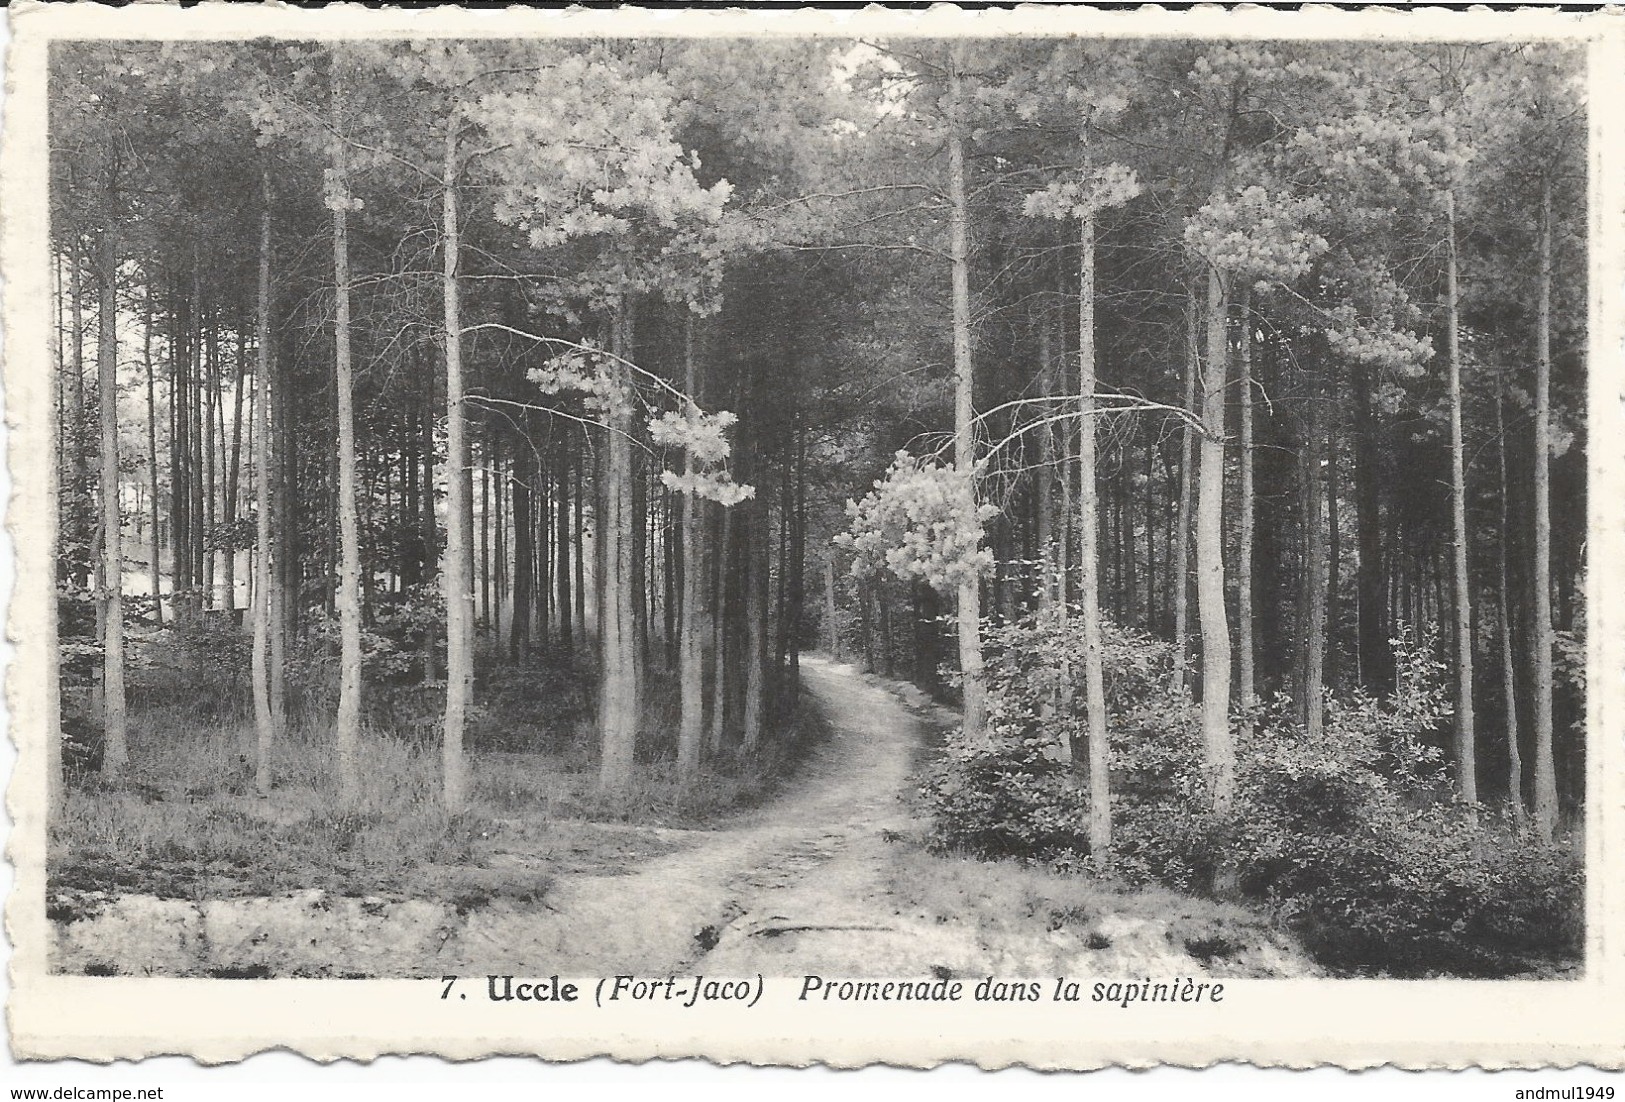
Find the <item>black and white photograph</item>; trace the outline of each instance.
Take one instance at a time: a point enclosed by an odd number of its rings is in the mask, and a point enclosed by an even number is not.
[[[1249,35],[842,28],[795,34],[684,33],[626,19],[624,33],[256,35],[53,38],[45,52],[39,375],[40,511],[43,679],[34,771],[43,795],[44,973],[93,980],[432,980],[432,1001],[686,1004],[891,1007],[1212,1004],[1258,980],[1529,982],[1549,994],[1596,979],[1594,658],[1591,392],[1596,191],[1589,40],[1575,33]]]

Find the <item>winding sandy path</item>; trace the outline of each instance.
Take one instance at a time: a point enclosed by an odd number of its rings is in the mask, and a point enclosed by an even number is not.
[[[260,968],[266,974],[601,976],[800,976],[979,977],[1204,975],[1215,965],[1226,974],[1305,974],[1305,963],[1271,934],[1251,938],[1259,943],[1234,962],[1192,958],[1192,946],[1210,938],[1212,906],[1163,893],[1138,900],[1084,887],[1087,915],[1075,904],[1058,913],[1049,898],[1072,881],[1044,881],[1044,873],[922,856],[904,838],[915,825],[903,800],[927,723],[895,694],[842,664],[804,655],[802,682],[829,722],[830,736],[812,750],[783,797],[712,832],[662,831],[682,849],[641,863],[622,875],[562,875],[539,903],[497,903],[460,912],[442,903],[331,898],[318,891],[273,899],[213,901],[200,910],[193,902],[128,896],[90,921],[60,925],[57,956],[71,972],[102,958],[122,963],[120,970],[180,975]],[[543,852],[504,852],[509,875],[547,877],[556,866]]]
[[[678,853],[649,862],[629,875],[567,878],[548,896],[549,912],[475,914],[440,960],[466,972],[570,973],[781,972],[812,967],[814,955],[832,970],[845,959],[867,971],[884,959],[887,972],[906,965],[878,944],[895,939],[903,947],[917,939],[903,934],[879,881],[888,839],[909,825],[901,798],[924,723],[892,694],[863,680],[851,667],[804,655],[802,681],[830,722],[831,733],[798,772],[794,788],[786,796]]]

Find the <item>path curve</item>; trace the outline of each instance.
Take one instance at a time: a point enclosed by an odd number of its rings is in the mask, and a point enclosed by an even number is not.
[[[829,722],[830,735],[809,754],[785,796],[715,832],[704,832],[698,844],[618,876],[575,877],[560,882],[542,913],[477,913],[442,955],[468,974],[485,971],[592,974],[608,971],[668,974],[678,971],[740,974],[776,970],[765,965],[815,944],[844,958],[852,943],[860,944],[872,970],[876,938],[895,933],[896,915],[887,909],[880,877],[886,845],[910,824],[902,798],[925,724],[893,694],[861,677],[851,666],[814,656],[801,657],[802,682]]]
[[[713,831],[660,831],[682,848],[615,875],[561,875],[538,903],[502,901],[466,909],[443,903],[329,897],[318,890],[270,899],[191,901],[127,895],[85,921],[57,922],[56,966],[80,972],[99,959],[121,961],[124,970],[176,975],[275,974],[598,976],[753,976],[954,977],[1308,975],[1314,968],[1259,916],[1165,892],[1123,893],[1089,881],[1010,863],[985,863],[921,852],[904,796],[928,723],[894,691],[840,663],[804,655],[802,683],[829,723],[829,736],[812,748],[782,797]],[[540,852],[504,852],[506,873],[544,885],[552,862]]]
[[[790,793],[680,852],[641,866],[630,875],[566,880],[559,885],[546,916],[478,912],[470,917],[459,965],[443,974],[508,973],[664,976],[1113,977],[1315,974],[1299,951],[1258,917],[1165,892],[1121,895],[1086,881],[917,853],[905,793],[927,725],[897,694],[845,664],[803,655],[802,682],[832,729],[795,776]],[[983,891],[997,892],[1001,901],[990,915]],[[1057,913],[1056,893],[1075,898]]]

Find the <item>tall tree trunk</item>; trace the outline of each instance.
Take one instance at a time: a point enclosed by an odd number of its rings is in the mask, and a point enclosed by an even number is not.
[[[1039,609],[1047,611],[1054,605],[1055,552],[1054,543],[1054,495],[1055,433],[1053,424],[1040,427],[1038,442],[1038,472],[1035,480],[1039,583],[1036,595]],[[1040,308],[1037,325],[1039,384],[1043,398],[1052,399],[1056,396],[1056,383],[1052,352],[1051,330],[1047,313]],[[1047,404],[1044,408],[1046,416],[1054,416],[1053,407]]]
[[[767,692],[767,623],[769,596],[769,535],[767,503],[759,488],[756,496],[746,505],[749,529],[746,612],[747,619],[745,704],[743,717],[742,746],[746,754],[753,753],[762,740]]]
[[[359,577],[360,570],[357,519],[356,468],[351,351],[351,320],[347,214],[351,200],[347,189],[345,145],[341,138],[333,143],[332,207],[335,292],[335,371],[337,431],[337,516],[340,542],[339,571],[336,604],[340,628],[340,682],[335,729],[340,803],[351,806],[361,797],[358,753],[361,698],[361,667]],[[334,91],[332,124],[338,133],[342,124],[341,93]]]
[[[651,539],[655,545],[657,569],[651,572],[652,585],[655,577],[659,578],[659,605],[661,624],[662,660],[667,672],[675,674],[678,670],[678,652],[680,645],[677,621],[682,601],[678,562],[683,522],[677,495],[663,486],[657,490],[650,486],[655,495],[657,524],[651,525]]]
[[[256,736],[256,787],[261,796],[269,796],[273,781],[272,758],[276,727],[272,709],[270,670],[270,640],[274,608],[271,593],[276,584],[271,567],[271,363],[270,337],[271,287],[271,189],[268,169],[261,169],[262,205],[260,224],[255,383],[257,392],[253,438],[256,491],[256,542],[254,559],[251,668]]]
[[[1124,444],[1121,453],[1118,511],[1120,534],[1118,545],[1122,571],[1118,622],[1124,624],[1132,624],[1138,616],[1139,574],[1135,503],[1133,493],[1132,461],[1134,454],[1132,438]]]
[[[418,416],[409,392],[406,405],[396,426],[400,460],[402,489],[399,546],[399,569],[403,590],[407,590],[422,582],[424,551],[419,541],[421,507],[419,469],[414,445],[417,437]]]
[[[509,551],[508,530],[508,502],[511,485],[510,460],[502,446],[504,432],[494,426],[491,441],[491,473],[497,478],[493,498],[494,517],[493,529],[492,629],[493,639],[499,648],[505,646],[507,621],[503,618],[508,586]]]
[[[1156,556],[1156,506],[1155,461],[1158,449],[1148,433],[1145,438],[1144,454],[1145,492],[1143,514],[1143,522],[1146,535],[1145,544],[1145,583],[1146,606],[1144,625],[1147,632],[1155,632],[1161,613],[1157,587],[1158,567]]]
[[[1476,740],[1473,692],[1474,684],[1474,662],[1470,580],[1468,570],[1468,540],[1463,450],[1458,273],[1454,191],[1446,190],[1446,338],[1450,419],[1453,543],[1453,578],[1457,672],[1457,698],[1455,741],[1458,782],[1463,800],[1470,806],[1477,803]]]
[[[246,355],[246,327],[239,330],[239,336],[233,392],[233,411],[232,434],[224,490],[224,516],[227,524],[235,526],[240,500],[240,488]],[[226,594],[226,608],[236,610],[236,568],[237,548],[233,537],[224,551],[224,578],[223,587]]]
[[[727,626],[730,606],[729,581],[734,564],[732,509],[720,508],[718,522],[719,532],[714,555],[715,568],[709,627],[713,634],[712,645],[714,656],[712,694],[713,704],[705,741],[707,750],[714,755],[720,750],[728,716],[730,696],[733,692],[733,679]]]
[[[420,446],[417,458],[421,464],[418,501],[420,509],[418,517],[425,576],[423,582],[442,582],[440,567],[440,540],[436,520],[434,465],[435,454],[434,437],[434,385],[426,375],[421,395],[422,401],[417,413],[417,426]],[[424,663],[426,680],[437,680],[439,676],[437,641],[433,632],[424,632]]]
[[[1534,784],[1534,819],[1539,838],[1549,841],[1555,833],[1559,811],[1553,747],[1553,634],[1551,598],[1551,529],[1550,496],[1551,381],[1552,193],[1550,176],[1543,176],[1539,228],[1534,439],[1534,492],[1533,603],[1530,632],[1535,661],[1534,684],[1535,765]]]
[[[702,586],[705,578],[701,543],[704,503],[696,494],[688,493],[683,498],[682,555],[684,564],[679,654],[680,719],[678,743],[678,775],[686,783],[698,775],[705,720],[704,682],[704,648],[702,634]],[[691,313],[685,317],[684,348],[685,385],[691,415],[697,412],[698,376],[695,354],[694,321]],[[696,467],[692,452],[685,454],[685,474],[692,476]]]
[[[647,481],[643,467],[643,453],[641,449],[633,449],[630,456],[631,470],[629,482],[631,575],[630,580],[634,617],[634,638],[640,666],[647,664],[650,650],[650,605],[648,587],[648,562],[647,539],[649,531]],[[629,350],[626,357],[631,360],[635,355]],[[629,349],[634,344],[629,339]]]
[[[294,628],[298,602],[289,599],[290,585],[297,585],[297,532],[290,520],[289,502],[295,470],[293,441],[293,401],[286,382],[285,368],[277,356],[267,319],[267,384],[270,388],[267,412],[272,422],[267,446],[269,470],[261,476],[271,483],[271,542],[266,551],[270,566],[268,669],[267,674],[273,730],[286,730],[286,648],[288,633]],[[268,288],[265,307],[268,317],[272,305]]]
[[[66,783],[63,766],[61,655],[59,624],[60,598],[56,584],[44,593],[43,643],[44,647],[47,829],[54,826],[63,808]],[[60,551],[62,536],[68,518],[63,508],[62,485],[64,474],[62,459],[67,440],[62,407],[66,399],[60,381],[52,390],[53,415],[49,423],[47,444],[57,459],[46,471],[46,500],[56,505],[55,522],[48,525],[46,534],[45,561],[52,564],[52,576],[58,584],[62,581]],[[62,374],[61,283],[58,269],[57,286],[58,324],[50,334],[50,353]]]
[[[1063,413],[1059,428],[1057,466],[1060,494],[1059,507],[1055,525],[1056,602],[1054,607],[1057,637],[1066,637],[1071,613],[1072,589],[1072,521],[1076,508],[1074,497],[1075,482],[1072,476],[1074,433],[1072,418],[1076,410],[1070,390],[1069,374],[1063,366],[1057,383],[1061,400],[1058,404]],[[1071,716],[1073,709],[1074,685],[1070,649],[1062,648],[1057,664],[1056,705],[1062,715]],[[1058,759],[1069,766],[1074,762],[1074,747],[1070,737],[1058,739]],[[1063,318],[1058,321],[1060,344],[1065,348],[1066,330]]]
[[[1188,625],[1190,537],[1195,459],[1195,433],[1187,422],[1182,427],[1182,452],[1176,520],[1169,582],[1173,589],[1174,609],[1174,654],[1172,688],[1176,694],[1186,690],[1189,646]],[[1198,306],[1194,286],[1188,297],[1186,324],[1187,350],[1184,389],[1184,408],[1197,417],[1196,390],[1199,353],[1197,320]]]
[[[492,443],[492,471],[496,479],[494,494],[493,600],[492,617],[493,638],[499,647],[505,646],[508,623],[505,616],[511,554],[508,536],[511,483],[511,459],[501,445],[505,432],[494,428]]]
[[[599,580],[601,614],[598,631],[601,655],[599,722],[601,744],[600,787],[611,792],[625,787],[631,780],[640,707],[636,604],[632,582],[631,453],[631,379],[624,358],[629,351],[625,300],[615,305],[610,373],[612,385],[623,392],[606,413],[607,430],[603,448],[601,514],[598,519],[598,541],[602,570]]]
[[[1372,368],[1362,361],[1353,366],[1354,405],[1353,409],[1354,449],[1353,477],[1357,532],[1357,669],[1360,682],[1381,694],[1393,682],[1393,658],[1389,641],[1388,595],[1391,578],[1385,578],[1380,511],[1380,481],[1381,455],[1377,439],[1377,415],[1374,405]]]
[[[477,534],[479,549],[478,581],[479,601],[479,614],[486,624],[486,631],[490,633],[492,621],[491,600],[491,495],[490,491],[491,467],[490,429],[487,425],[480,451],[480,498],[479,513],[480,521]]]
[[[800,655],[804,632],[804,619],[806,603],[807,462],[806,431],[803,410],[797,409],[794,442],[794,522],[791,529],[790,556],[791,565],[790,594],[791,645],[785,677],[791,705],[798,701],[800,689]]]
[[[1090,801],[1089,830],[1091,854],[1098,868],[1109,866],[1112,826],[1110,799],[1108,730],[1104,691],[1101,618],[1099,601],[1100,559],[1095,417],[1096,363],[1095,334],[1095,228],[1093,215],[1082,219],[1079,241],[1079,458],[1080,468],[1079,533],[1080,599],[1084,638],[1085,705]]]
[[[584,636],[587,629],[585,569],[586,570],[584,510],[585,506],[584,485],[584,466],[579,452],[573,465],[574,477],[573,511],[574,545],[575,549],[573,582],[574,588],[575,613],[574,618]]]
[[[825,557],[823,573],[825,606],[824,610],[826,650],[838,662],[841,658],[841,644],[837,613],[835,575],[833,554]]]
[[[1506,735],[1508,751],[1508,804],[1515,823],[1521,825],[1525,819],[1519,720],[1511,616],[1511,577],[1509,545],[1512,530],[1506,452],[1506,432],[1502,397],[1498,395],[1496,401],[1496,418],[1500,513],[1500,532],[1498,542],[1499,591],[1498,620],[1501,648],[1503,689],[1506,714]]]
[[[537,466],[528,450],[522,460],[517,452],[514,458],[515,469],[512,484],[511,526],[513,531],[514,549],[509,650],[511,659],[518,660],[529,652],[532,602],[531,591],[534,576],[533,561],[535,552],[531,484]]]
[[[572,605],[572,578],[570,530],[571,500],[569,476],[570,468],[579,461],[569,456],[567,448],[561,448],[561,458],[557,468],[555,485],[558,502],[555,511],[555,541],[558,551],[558,564],[556,572],[559,639],[563,652],[568,654],[573,651],[576,629]],[[580,551],[578,546],[573,552],[579,559]]]
[[[155,620],[158,627],[163,625],[161,549],[159,518],[159,485],[156,444],[156,413],[155,376],[152,357],[153,317],[152,305],[149,297],[144,313],[144,359],[147,411],[147,461],[150,490],[150,557],[149,568]]]
[[[211,311],[207,340],[204,380],[206,387],[202,408],[200,437],[202,448],[202,460],[200,464],[200,488],[204,521],[202,528],[204,539],[203,561],[206,607],[218,608],[222,605],[216,587],[218,575],[217,556],[210,544],[216,542],[218,518],[217,510],[215,469],[218,451],[215,428],[220,403],[219,376],[218,326],[215,314]]]
[[[1224,444],[1227,361],[1223,284],[1220,270],[1209,265],[1207,276],[1207,338],[1202,390],[1202,433],[1196,523],[1196,561],[1198,610],[1202,640],[1202,729],[1211,778],[1214,811],[1222,816],[1230,812],[1234,790],[1235,752],[1229,722],[1231,655],[1225,596],[1223,549]]]
[[[171,379],[169,408],[170,428],[170,526],[172,605],[175,621],[191,620],[190,528],[187,453],[187,392],[188,332],[187,307],[184,294],[177,285],[170,320]]]
[[[878,664],[875,641],[874,610],[873,588],[868,579],[861,579],[858,584],[858,611],[862,649],[860,657],[862,672],[878,673]]]
[[[121,778],[128,760],[126,728],[122,584],[123,562],[119,487],[117,335],[118,220],[117,199],[113,182],[119,169],[116,156],[107,167],[109,175],[105,192],[105,223],[98,246],[97,264],[99,284],[98,323],[98,382],[100,417],[100,484],[102,543],[101,578],[104,629],[103,666],[104,773],[111,781]]]
[[[957,46],[951,46],[949,61],[949,95],[951,116],[948,131],[951,273],[952,277],[953,353],[955,384],[955,470],[974,499],[975,456],[974,383],[971,347],[969,281],[969,219],[962,140],[962,94]],[[962,687],[962,730],[968,738],[979,738],[985,726],[986,710],[980,630],[980,585],[972,579],[958,586],[958,636]]]
[[[444,321],[447,436],[446,480],[448,491],[446,552],[442,570],[442,589],[447,615],[447,682],[442,749],[443,804],[448,813],[461,812],[467,801],[467,770],[463,749],[467,709],[472,693],[473,671],[472,651],[473,595],[470,574],[471,534],[471,506],[463,392],[459,284],[460,234],[458,204],[458,138],[461,120],[454,110],[447,121],[442,172],[442,289]]]
[[[1304,565],[1300,582],[1301,605],[1301,661],[1299,707],[1304,728],[1311,740],[1319,738],[1324,728],[1325,701],[1324,678],[1326,635],[1326,564],[1324,484],[1321,448],[1321,372],[1318,364],[1310,364],[1305,371],[1304,435],[1300,459],[1300,493]]]
[[[192,265],[192,301],[194,305],[190,363],[192,371],[189,438],[190,443],[188,492],[191,498],[191,575],[193,580],[195,607],[201,611],[212,603],[209,587],[208,557],[206,552],[209,519],[205,504],[204,484],[205,470],[206,421],[204,415],[207,402],[206,392],[204,324],[205,314],[200,263],[195,244]]]
[[[1239,504],[1237,581],[1238,627],[1239,701],[1242,712],[1249,716],[1256,701],[1253,580],[1254,576],[1255,492],[1254,477],[1254,417],[1252,387],[1252,327],[1249,289],[1239,291],[1241,329],[1240,333],[1238,394],[1239,402]]]
[[[1325,466],[1325,510],[1328,541],[1327,579],[1324,600],[1327,625],[1325,643],[1324,684],[1333,691],[1341,682],[1339,631],[1341,620],[1341,565],[1342,541],[1339,508],[1340,494],[1339,406],[1334,403],[1329,405]]]
[[[64,418],[67,428],[65,444],[70,458],[67,497],[74,535],[82,539],[89,525],[83,504],[89,496],[84,385],[84,359],[85,325],[83,315],[83,264],[77,237],[70,251],[70,269],[69,290],[72,331],[72,353],[67,390],[67,408]],[[86,561],[86,573],[74,579],[85,589],[89,589],[92,581],[90,573],[96,569],[92,563]]]

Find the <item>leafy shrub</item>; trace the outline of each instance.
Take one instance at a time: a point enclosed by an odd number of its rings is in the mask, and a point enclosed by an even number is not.
[[[1014,738],[1006,728],[994,739],[977,744],[952,743],[923,779],[922,792],[934,810],[933,842],[940,848],[962,849],[981,856],[1044,855],[1087,851],[1087,795],[1072,779],[1071,772],[1054,753],[1054,740],[1035,733]]]
[[[572,665],[549,664],[538,666],[490,666],[483,673],[478,686],[479,714],[472,718],[469,737],[471,747],[484,751],[561,753],[589,728],[596,708],[595,673]]]
[[[942,757],[925,775],[921,792],[933,814],[932,842],[939,847],[965,850],[983,856],[1086,856],[1088,797],[1078,773],[1064,762],[1063,741],[1079,742],[1084,734],[1081,716],[1063,706],[1062,685],[1056,671],[1069,659],[1076,683],[1070,687],[1073,701],[1081,699],[1082,633],[1076,618],[1063,625],[1057,615],[1043,613],[990,630],[984,664],[991,696],[988,737],[968,744],[960,734],[951,735]],[[1112,716],[1113,785],[1131,785],[1151,804],[1159,796],[1186,797],[1196,761],[1188,700],[1171,698],[1165,645],[1144,635],[1108,626],[1104,632],[1107,705]]]
[[[180,621],[171,628],[169,638],[174,649],[176,662],[193,678],[202,678],[213,688],[223,691],[246,689],[252,658],[252,639],[233,619],[223,616],[211,616]]]
[[[1380,702],[1359,691],[1347,702],[1329,702],[1323,734],[1310,739],[1278,700],[1242,747],[1237,813],[1228,828],[1235,878],[1241,893],[1267,902],[1324,963],[1350,970],[1380,970],[1403,975],[1498,975],[1527,970],[1534,960],[1578,953],[1583,878],[1580,864],[1568,845],[1540,846],[1533,838],[1488,823],[1459,801],[1436,748],[1424,741],[1451,715],[1442,670],[1429,645],[1402,632],[1395,642],[1398,675],[1395,693]]]
[[[1113,875],[1134,884],[1162,884],[1188,893],[1233,895],[1266,904],[1323,964],[1348,972],[1379,971],[1400,975],[1507,975],[1578,955],[1582,942],[1583,869],[1572,840],[1546,845],[1459,803],[1432,738],[1451,715],[1443,668],[1428,643],[1403,632],[1395,642],[1398,675],[1395,692],[1381,701],[1362,692],[1329,702],[1322,732],[1311,739],[1285,697],[1263,702],[1238,730],[1237,793],[1229,818],[1213,814],[1203,774],[1198,718],[1186,693],[1172,690],[1170,646],[1108,625],[1103,630],[1114,818]],[[1079,623],[1037,616],[991,631],[987,662],[992,707],[989,736],[976,746],[954,737],[921,788],[933,817],[932,842],[984,856],[1026,855],[1076,866],[1087,854],[1087,792],[1060,758],[1060,740],[1081,735],[1082,637]],[[1076,679],[1069,694],[1059,692],[1063,664]]]
[[[127,637],[126,664],[132,710],[153,707],[173,709],[191,721],[221,722],[239,719],[249,707],[251,637],[227,614],[198,615],[195,611],[186,618],[167,624],[163,630],[143,637]]]
[[[1579,954],[1583,884],[1580,865],[1563,846],[1544,846],[1510,832],[1472,828],[1458,806],[1440,804],[1408,812],[1391,805],[1374,810],[1357,829],[1289,836],[1267,823],[1238,829],[1239,862],[1247,894],[1266,901],[1321,962],[1345,970],[1415,976],[1439,973],[1492,976],[1524,972],[1541,961]]]

